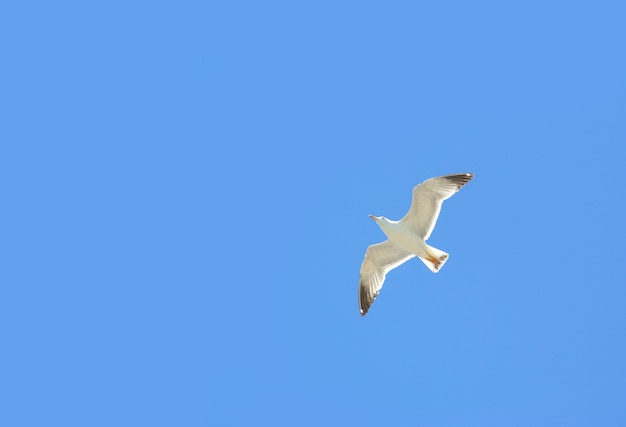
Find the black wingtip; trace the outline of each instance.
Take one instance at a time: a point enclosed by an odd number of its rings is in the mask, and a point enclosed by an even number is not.
[[[363,295],[360,294],[359,297],[360,302],[359,306],[360,316],[363,317],[368,313],[369,307],[367,303],[367,298]]]
[[[463,186],[473,179],[474,175],[473,173],[464,173],[462,174],[454,174],[445,176],[445,178],[456,185],[457,185],[457,191]]]

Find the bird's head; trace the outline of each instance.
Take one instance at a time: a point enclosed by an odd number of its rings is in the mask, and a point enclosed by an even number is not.
[[[375,217],[377,216],[369,215],[369,217],[377,222],[377,223],[381,221],[386,221],[387,219],[383,216]]]

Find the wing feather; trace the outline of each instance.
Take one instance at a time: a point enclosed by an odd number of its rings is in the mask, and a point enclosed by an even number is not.
[[[470,173],[454,174],[429,179],[414,187],[411,207],[401,221],[426,240],[430,237],[439,215],[442,203],[453,195],[472,179],[474,175]]]
[[[383,285],[387,273],[415,256],[412,254],[401,249],[388,240],[387,241],[369,246],[366,252],[360,271],[359,294],[359,303],[361,316],[365,316],[375,299],[378,295]]]

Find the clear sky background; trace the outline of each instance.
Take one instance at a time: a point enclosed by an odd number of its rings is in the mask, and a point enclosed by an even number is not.
[[[0,183],[2,199],[0,292],[0,425],[15,426],[626,426],[626,7],[622,1],[426,2],[319,1],[311,2],[34,2],[5,2],[0,8]],[[359,316],[357,293],[360,266],[366,247],[385,238],[368,213],[399,220],[409,207],[412,187],[427,178],[457,172],[474,172],[476,178],[446,203],[429,243],[450,253],[449,262],[435,275],[416,259],[391,272],[381,293],[366,318]]]

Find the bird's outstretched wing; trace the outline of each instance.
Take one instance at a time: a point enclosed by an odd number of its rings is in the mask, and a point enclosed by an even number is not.
[[[435,225],[439,215],[443,201],[449,198],[474,177],[473,173],[465,173],[463,174],[453,174],[429,179],[414,187],[411,207],[407,213],[401,220],[405,224],[425,240],[429,238]]]
[[[374,300],[378,295],[383,285],[387,273],[415,256],[414,254],[405,251],[398,247],[387,239],[385,242],[380,243],[369,246],[366,252],[360,271],[359,294],[359,303],[361,316],[365,316]]]

